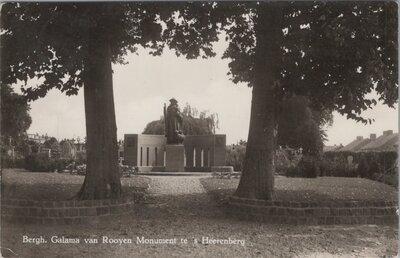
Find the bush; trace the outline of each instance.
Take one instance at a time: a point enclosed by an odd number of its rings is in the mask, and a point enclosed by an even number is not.
[[[376,173],[380,174],[384,173],[383,172],[377,160],[371,160],[370,162],[368,171],[366,177],[372,179],[374,174]]]
[[[312,156],[303,156],[298,165],[298,167],[300,171],[300,176],[303,177],[311,178],[315,178],[319,176],[319,163],[318,159]]]
[[[296,166],[294,167],[288,167],[286,170],[286,176],[289,177],[300,177],[300,173],[301,173],[300,169]]]
[[[86,151],[78,151],[76,154],[76,160],[75,158],[76,165],[81,165],[86,164]]]
[[[297,166],[301,159],[302,155],[300,154],[295,154],[289,150],[285,149],[277,149],[275,153],[275,162],[274,160],[276,174],[287,175],[288,173],[290,174],[294,173],[293,168]]]
[[[297,165],[298,166],[291,166],[286,169],[286,176],[289,177],[298,177],[315,178],[319,176],[320,172],[320,163],[319,159],[313,156],[303,156]]]
[[[321,163],[320,168],[322,172],[321,171],[321,176],[325,176],[344,177],[358,177],[358,173],[357,166],[356,164],[348,164],[347,160],[341,160],[331,161],[323,160]]]
[[[54,164],[54,166],[58,172],[61,172],[66,169],[67,166],[73,162],[73,160],[69,159],[64,159],[61,158],[53,160]]]
[[[384,174],[380,174],[376,173],[372,175],[372,179],[395,187],[398,188],[398,172],[394,173]]]
[[[26,156],[25,161],[25,168],[31,171],[38,172],[48,172],[53,171],[56,169],[55,162],[49,158],[47,153],[37,153]]]
[[[301,158],[301,155],[295,155],[288,153],[288,151],[284,149],[278,149],[275,154],[275,159],[274,161],[276,174],[280,174],[285,175],[283,174],[292,173],[288,171],[288,170],[296,166],[299,162]],[[234,171],[242,171],[243,167],[243,164],[245,156],[246,146],[244,145],[238,145],[234,146],[227,147],[226,154],[226,165],[234,167]]]
[[[242,171],[243,167],[243,163],[245,155],[246,147],[247,146],[241,145],[236,145],[238,146],[229,147],[227,148],[226,155],[226,165],[228,166],[232,166],[234,169],[234,171]]]
[[[370,169],[369,163],[368,162],[364,156],[362,156],[357,169],[357,173],[360,177],[365,178],[368,176]]]
[[[25,159],[23,158],[16,158],[12,159],[12,158],[8,156],[5,156],[1,158],[1,167],[4,168],[24,168],[25,166]]]
[[[390,182],[394,181],[393,171],[396,166],[397,158],[397,152],[389,151],[384,152],[328,152],[323,155],[321,174],[327,176],[350,177],[361,177],[379,181],[377,178],[389,178],[381,181],[386,183],[386,181]],[[350,165],[347,159],[349,156],[353,156],[353,161]],[[387,184],[395,185],[395,183],[389,183]]]

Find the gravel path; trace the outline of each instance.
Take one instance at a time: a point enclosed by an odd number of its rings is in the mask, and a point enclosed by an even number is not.
[[[186,176],[150,176],[151,180],[150,186],[149,193],[153,195],[178,195],[193,194],[197,194],[206,193],[205,189],[200,182],[199,179],[207,176],[202,177]]]

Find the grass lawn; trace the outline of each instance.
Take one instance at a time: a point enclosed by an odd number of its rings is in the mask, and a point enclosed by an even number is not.
[[[302,202],[331,201],[335,202],[348,201],[369,200],[373,201],[378,200],[392,201],[397,200],[398,194],[395,188],[379,182],[373,181],[368,179],[358,178],[331,177],[307,178],[289,178],[281,176],[275,176],[275,200],[280,201],[297,201]],[[220,202],[225,202],[235,191],[239,183],[239,179],[229,179],[203,178],[201,181],[205,189],[215,197]]]
[[[33,172],[28,172],[23,170],[5,169],[2,174],[1,191],[2,198],[25,199],[43,201],[68,200],[78,192],[84,181],[84,176],[76,175],[72,175],[68,173],[55,173]],[[149,178],[141,176],[133,176],[129,177],[123,177],[121,180],[123,191],[123,195],[128,196],[137,192],[142,192],[146,189],[151,180]]]

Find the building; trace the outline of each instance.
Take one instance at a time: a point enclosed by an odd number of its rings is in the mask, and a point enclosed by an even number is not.
[[[365,152],[369,152],[373,151],[377,152],[384,151],[397,151],[398,149],[398,133],[393,133],[393,130],[386,130],[388,131],[384,131],[382,135],[375,139],[371,139],[371,141],[367,144],[360,148],[359,151]]]
[[[363,147],[368,144],[372,141],[376,139],[376,134],[372,134],[371,133],[370,138],[363,138],[363,136],[357,136],[356,139],[348,144],[337,150],[335,151],[343,151],[356,152],[360,150]]]
[[[329,152],[336,151],[340,151],[343,146],[344,145],[339,144],[341,145],[328,146],[324,146],[323,148],[323,152]]]
[[[35,134],[27,134],[28,138],[28,140],[32,141],[39,144],[44,144],[44,142],[50,138],[46,135],[48,134],[44,135],[40,135],[37,133]]]
[[[344,146],[340,145],[330,146],[324,146],[324,152],[367,152],[394,151],[398,151],[398,133],[393,133],[393,130],[388,130],[383,132],[383,134],[377,138],[376,134],[370,134],[370,138],[364,138],[361,136],[357,136],[355,140]]]

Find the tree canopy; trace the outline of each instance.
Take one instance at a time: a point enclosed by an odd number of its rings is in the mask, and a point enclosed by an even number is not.
[[[310,101],[305,97],[295,96],[282,102],[282,107],[280,116],[278,122],[277,144],[281,146],[285,146],[293,148],[302,148],[304,154],[318,155],[322,152],[323,146],[326,139],[326,134],[322,127],[327,123],[331,123],[333,118],[331,113],[327,112],[323,113],[318,112],[310,108]]]
[[[279,34],[276,39],[279,46],[279,54],[281,58],[274,60],[274,70],[276,74],[274,90],[275,97],[283,99],[290,97],[294,94],[309,97],[315,109],[335,110],[349,118],[365,122],[369,121],[360,116],[361,112],[376,104],[376,100],[366,98],[367,94],[375,90],[383,102],[392,107],[396,103],[398,94],[397,90],[398,86],[397,77],[398,72],[397,51],[397,7],[395,2],[386,1],[384,2],[315,2],[281,3],[281,20],[274,25],[278,27]],[[257,32],[254,27],[260,12],[264,8],[270,8],[264,3],[245,3],[235,6],[221,4],[221,8],[230,9],[228,20],[232,21],[225,28],[227,36],[230,41],[229,46],[223,57],[231,59],[230,65],[230,73],[234,82],[246,82],[250,86],[254,85],[255,51]]]
[[[210,113],[206,111],[198,112],[197,109],[192,107],[188,104],[182,109],[183,121],[183,131],[184,135],[206,135],[215,134],[215,131],[218,126],[218,114],[214,113]],[[165,127],[164,116],[159,119],[148,123],[144,129],[143,134],[148,134],[163,135],[165,132]]]
[[[235,5],[220,2],[215,6],[224,17],[220,28],[225,31],[229,46],[223,56],[231,60],[229,64],[231,77],[234,82],[246,82],[253,90],[249,135],[243,171],[239,186],[235,194],[242,197],[268,199],[273,199],[274,171],[273,159],[277,124],[280,119],[285,101],[293,96],[303,96],[310,100],[310,108],[320,114],[318,120],[323,121],[325,112],[337,111],[348,118],[366,123],[372,121],[361,116],[361,112],[374,106],[378,101],[367,98],[369,93],[376,91],[381,101],[391,107],[396,103],[398,95],[397,22],[397,7],[395,2],[300,2],[294,3],[272,2],[243,3]]]
[[[19,140],[26,132],[29,128],[32,121],[31,117],[29,113],[30,107],[26,100],[23,96],[16,93],[14,91],[9,85],[2,85],[1,88],[1,135],[4,143],[8,145],[10,140],[12,141],[11,145],[15,145],[15,142]]]
[[[336,111],[358,121],[369,122],[360,113],[376,104],[376,100],[366,98],[374,89],[385,104],[392,106],[396,103],[398,95],[397,22],[397,7],[395,2],[243,2],[239,3],[217,2],[181,3],[177,2],[159,3],[7,3],[3,5],[1,19],[1,78],[3,83],[10,84],[34,78],[42,79],[37,87],[23,86],[23,92],[30,99],[42,98],[53,87],[69,94],[74,94],[84,85],[87,132],[88,166],[84,185],[80,194],[81,198],[119,197],[121,188],[118,174],[116,129],[112,82],[111,62],[124,62],[123,57],[128,51],[135,52],[138,45],[150,49],[153,55],[161,54],[163,47],[167,46],[188,58],[215,56],[212,43],[218,41],[218,36],[223,30],[230,45],[223,56],[230,59],[230,74],[234,82],[246,82],[253,90],[249,135],[242,177],[236,194],[243,197],[273,199],[273,155],[275,146],[276,128],[284,101],[294,95],[307,97],[310,101],[310,109],[322,113]]]
[[[88,199],[118,198],[121,194],[121,185],[118,170],[118,152],[112,78],[112,63],[124,63],[124,56],[129,52],[136,52],[139,46],[149,49],[151,54],[160,55],[164,46],[179,47],[180,53],[189,58],[215,55],[211,50],[211,41],[217,41],[216,26],[210,13],[213,7],[206,4],[195,4],[196,8],[192,8],[190,3],[111,2],[87,3],[6,3],[2,5],[0,29],[1,55],[1,83],[19,85],[27,99],[32,100],[45,96],[49,90],[54,88],[60,90],[68,95],[77,94],[79,88],[84,87],[87,143],[87,171],[84,183],[76,198]],[[27,83],[31,79],[37,79],[38,83],[34,86]],[[191,19],[186,13],[191,9]]]
[[[45,96],[50,89],[57,88],[68,95],[77,94],[79,88],[83,86],[85,75],[85,60],[91,54],[88,48],[92,37],[96,37],[96,41],[109,43],[111,54],[111,61],[115,63],[125,63],[124,56],[129,52],[135,53],[139,46],[150,49],[150,53],[154,55],[160,55],[166,44],[173,48],[179,46],[180,53],[190,58],[201,56],[213,55],[209,41],[217,41],[216,25],[208,21],[213,17],[207,16],[211,7],[193,8],[187,3],[149,3],[143,2],[115,3],[7,3],[3,5],[1,12],[1,45],[2,51],[1,68],[1,76],[3,83],[13,84],[22,81],[26,82],[34,77],[42,80],[36,87],[29,85],[21,85],[23,91],[28,98],[33,100]],[[189,7],[192,11],[189,19],[185,12]],[[178,24],[186,24],[191,23],[191,27],[174,26]],[[201,26],[195,22],[198,18],[202,20]],[[192,10],[198,10],[197,14]],[[163,25],[167,26],[164,30]]]

